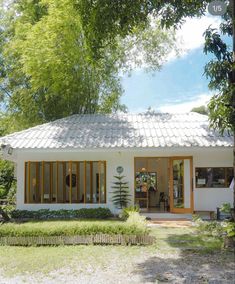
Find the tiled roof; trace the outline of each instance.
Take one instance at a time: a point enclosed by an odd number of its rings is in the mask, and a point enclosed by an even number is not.
[[[38,126],[0,138],[0,144],[10,144],[12,148],[23,149],[44,149],[73,148],[77,149],[110,148],[141,148],[164,147],[211,147],[218,146],[229,147],[233,146],[233,137],[226,132],[223,136],[209,128],[208,117],[197,113],[177,114],[116,114],[104,115],[100,114],[82,115],[75,115]]]

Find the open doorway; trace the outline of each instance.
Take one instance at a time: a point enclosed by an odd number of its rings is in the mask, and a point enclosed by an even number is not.
[[[142,210],[146,210],[149,212],[170,212],[170,205],[169,182],[170,177],[169,164],[169,158],[146,157],[146,158],[140,157],[142,158],[135,158],[135,204],[139,206]]]

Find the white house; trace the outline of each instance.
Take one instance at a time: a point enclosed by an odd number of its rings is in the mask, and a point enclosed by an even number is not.
[[[35,210],[44,208],[55,209],[71,209],[105,207],[115,210],[111,200],[112,196],[112,186],[117,167],[122,167],[125,179],[129,184],[132,204],[139,204],[141,208],[152,212],[190,213],[197,211],[213,211],[224,202],[232,203],[233,193],[230,187],[233,176],[233,137],[227,133],[222,136],[217,132],[209,129],[207,116],[194,113],[186,114],[118,114],[104,115],[100,114],[82,115],[75,115],[38,126],[0,138],[0,143],[4,159],[14,161],[16,166],[17,188],[17,209]]]

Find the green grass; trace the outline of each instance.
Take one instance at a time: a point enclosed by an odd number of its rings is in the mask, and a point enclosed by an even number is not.
[[[138,226],[134,224],[129,225],[125,222],[117,221],[78,221],[64,220],[62,221],[34,221],[22,223],[7,223],[0,226],[0,237],[15,236],[71,236],[78,235],[111,234],[115,234],[138,235],[143,234],[147,232],[145,226]]]
[[[150,234],[156,236],[156,245],[159,249],[163,251],[186,250],[196,251],[201,253],[205,253],[212,252],[216,250],[220,250],[223,242],[221,238],[208,236],[203,235],[198,233],[196,229],[192,227],[186,228],[168,228],[156,227],[151,230]]]
[[[126,247],[118,246],[82,246],[84,245],[76,246],[20,247],[1,246],[0,251],[0,266],[6,276],[33,274],[37,273],[45,275],[58,269],[69,267],[72,273],[78,273],[77,269],[86,269],[88,265],[95,267],[101,270],[110,265],[110,263],[115,263],[125,270],[135,261],[151,257],[155,257],[156,254],[161,255],[169,254],[170,256],[175,255],[182,256],[186,253],[195,253],[201,255],[210,253],[221,252],[221,247],[222,241],[219,239],[197,235],[195,228],[169,228],[155,227],[150,230],[151,235],[156,236],[156,244],[147,247],[131,246]],[[46,222],[44,229],[52,227],[65,226],[63,222]],[[108,225],[114,223],[119,225],[123,222],[100,221],[96,222]],[[220,256],[222,261],[227,261],[227,256],[225,251]],[[42,222],[30,222],[30,227],[39,225],[42,226]],[[73,224],[77,224],[77,221],[70,221],[65,223]],[[27,226],[27,223],[22,225]]]

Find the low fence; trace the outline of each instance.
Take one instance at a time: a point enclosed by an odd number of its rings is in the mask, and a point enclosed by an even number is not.
[[[147,235],[114,235],[96,234],[98,235],[79,236],[81,235],[75,236],[37,236],[33,237],[29,236],[21,237],[0,237],[0,245],[21,246],[32,246],[37,245],[35,246],[46,245],[89,245],[93,244],[98,245],[98,244],[103,245],[150,245],[155,242],[155,237]]]

